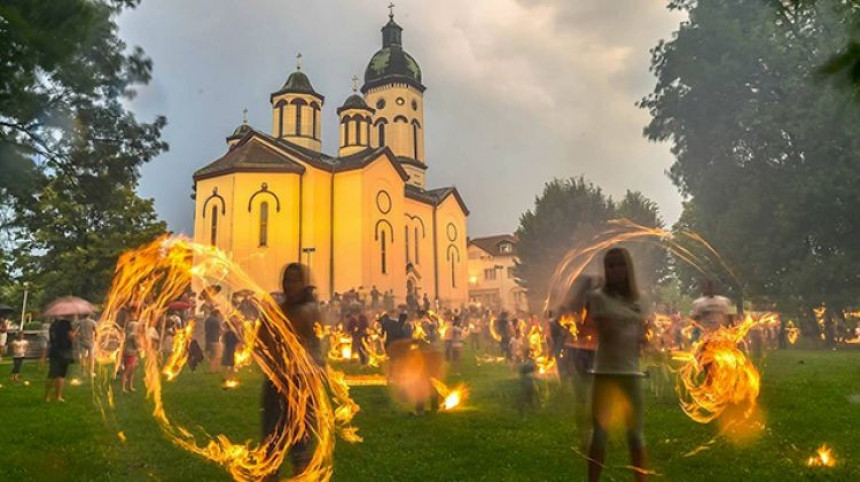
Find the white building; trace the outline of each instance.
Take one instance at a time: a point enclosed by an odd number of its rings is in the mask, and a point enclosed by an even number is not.
[[[513,313],[520,311],[528,311],[526,292],[517,282],[515,272],[517,238],[512,235],[505,234],[499,235],[469,239],[468,248],[469,297],[471,302],[478,303],[483,307],[487,307],[493,310],[503,310]]]

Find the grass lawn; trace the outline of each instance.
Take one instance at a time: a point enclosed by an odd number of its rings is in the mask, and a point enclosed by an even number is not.
[[[353,445],[338,441],[334,480],[362,481],[455,480],[517,481],[584,480],[586,462],[571,449],[578,443],[569,397],[550,381],[544,406],[523,413],[516,407],[518,382],[505,365],[476,365],[472,355],[466,352],[462,379],[471,391],[463,410],[413,417],[392,401],[386,387],[353,387],[352,394],[363,409],[355,421],[365,442]],[[681,412],[671,394],[660,400],[646,388],[646,432],[652,468],[664,476],[656,480],[685,481],[833,480],[860,481],[860,350],[835,352],[792,350],[770,353],[764,362],[760,401],[768,428],[750,444],[738,447],[720,439],[709,449],[688,458],[684,454],[713,438],[715,427],[695,424]],[[46,368],[28,359],[23,373],[30,386],[8,383],[9,358],[0,364],[0,481],[125,480],[228,480],[225,471],[168,443],[161,435],[142,392],[118,397],[114,424],[104,422],[92,403],[90,385],[69,388],[65,405],[41,401]],[[165,404],[174,418],[192,428],[203,426],[210,433],[224,432],[234,440],[256,439],[259,429],[259,375],[251,369],[240,374],[242,385],[234,391],[222,391],[218,375],[183,372],[178,382],[165,388]],[[630,480],[630,472],[620,467],[628,463],[622,435],[612,437],[605,480]],[[823,442],[831,445],[838,466],[828,469],[806,467],[806,461]],[[118,429],[128,437],[126,443],[118,439]],[[449,386],[460,380],[449,376]]]

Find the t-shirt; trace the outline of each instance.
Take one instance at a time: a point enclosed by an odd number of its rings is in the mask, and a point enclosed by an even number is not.
[[[12,341],[11,345],[12,349],[12,354],[13,358],[22,358],[25,356],[28,344],[26,340],[17,339]]]
[[[712,296],[710,297],[702,297],[694,301],[693,306],[693,317],[707,330],[714,330],[720,327],[727,325],[729,320],[728,316],[731,311],[731,303],[728,298],[721,296]]]
[[[211,316],[206,319],[204,326],[205,335],[205,339],[206,343],[218,343],[220,338],[221,332],[221,323],[219,319]]]
[[[639,360],[640,344],[643,336],[644,324],[644,317],[638,304],[606,294],[601,288],[588,293],[587,297],[588,315],[595,320],[595,325],[598,341],[595,357],[594,374],[641,375]]]
[[[69,334],[73,331],[71,321],[64,319],[58,319],[51,324],[49,330],[50,347],[49,356],[52,358],[62,358],[67,355],[68,351],[72,349],[72,341]]]
[[[86,346],[92,346],[94,340],[95,334],[96,322],[90,318],[85,318],[79,322],[79,339],[80,343]]]

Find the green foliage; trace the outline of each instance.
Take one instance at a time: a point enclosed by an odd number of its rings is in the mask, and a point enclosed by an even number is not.
[[[655,203],[644,197],[641,193],[629,191],[618,205],[598,187],[580,177],[563,180],[557,179],[546,184],[543,193],[535,199],[535,207],[521,216],[520,225],[516,233],[518,237],[516,273],[519,283],[528,290],[529,303],[533,310],[541,310],[547,295],[547,286],[558,264],[569,250],[586,242],[603,229],[607,221],[623,217],[648,227],[661,227],[662,223]],[[664,251],[658,248],[635,246],[633,254],[638,270],[637,274],[646,281],[639,286],[651,286],[663,277],[665,266]]]
[[[99,301],[105,292],[117,255],[126,248],[148,241],[165,230],[165,225],[156,219],[151,201],[138,198],[134,191],[138,183],[140,166],[168,148],[159,138],[166,121],[160,116],[151,123],[141,123],[122,104],[134,96],[133,86],[149,82],[152,64],[139,47],[129,50],[117,35],[116,17],[122,9],[135,7],[140,0],[11,0],[0,5],[0,166],[4,173],[0,183],[0,217],[5,238],[0,239],[0,283],[8,284],[18,279],[33,280],[38,297],[46,299],[63,294],[73,294]]]
[[[653,117],[644,134],[653,141],[670,141],[676,158],[669,174],[688,200],[679,224],[708,238],[737,273],[744,293],[763,304],[775,303],[784,312],[804,313],[824,302],[836,309],[857,303],[860,290],[860,220],[855,211],[860,202],[860,162],[860,112],[842,90],[819,81],[818,68],[851,37],[848,19],[854,12],[850,2],[804,2],[789,10],[779,7],[780,2],[749,2],[738,0],[673,1],[671,7],[688,11],[689,21],[682,24],[672,40],[660,43],[653,51],[652,68],[658,78],[654,92],[640,103]]]

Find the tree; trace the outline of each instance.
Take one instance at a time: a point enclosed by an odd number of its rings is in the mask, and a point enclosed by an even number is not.
[[[0,166],[5,170],[0,186],[0,209],[6,239],[2,240],[5,277],[32,279],[37,289],[49,290],[43,295],[74,294],[99,299],[106,289],[118,253],[165,231],[165,225],[157,221],[151,201],[139,199],[134,191],[138,183],[140,166],[168,148],[159,138],[166,121],[160,116],[151,123],[141,123],[121,103],[134,96],[133,86],[149,82],[152,64],[139,47],[129,52],[117,35],[115,19],[121,10],[137,6],[140,0],[9,0],[0,6],[0,101]]]
[[[652,69],[657,77],[656,88],[641,103],[653,116],[644,134],[653,141],[670,141],[676,158],[669,175],[687,199],[681,224],[709,239],[738,274],[743,292],[762,303],[774,303],[783,311],[808,314],[823,303],[837,310],[856,303],[860,285],[860,247],[855,241],[860,233],[860,221],[855,210],[860,203],[860,165],[856,161],[860,152],[860,110],[846,101],[845,92],[819,81],[818,68],[851,37],[847,20],[853,12],[849,2],[810,3],[789,11],[774,5],[781,2],[747,2],[740,0],[682,0],[670,2],[670,8],[688,11],[689,21],[682,24],[671,41],[659,43],[652,53]]]
[[[535,206],[520,217],[520,225],[516,233],[518,238],[516,271],[518,282],[528,290],[529,305],[536,311],[543,308],[548,292],[548,284],[564,255],[574,247],[586,245],[596,234],[606,229],[608,221],[622,217],[648,227],[661,227],[662,223],[655,203],[644,197],[641,193],[629,191],[618,205],[598,187],[580,177],[563,180],[556,179],[546,184],[543,193],[536,198]],[[640,277],[644,276],[651,286],[663,277],[665,266],[665,251],[657,247],[646,247],[638,244],[631,247]]]

